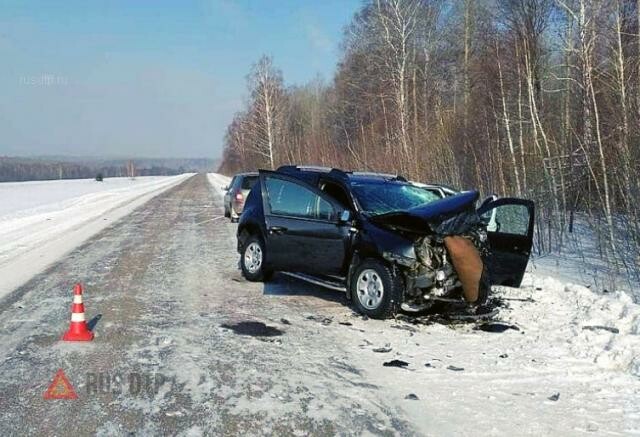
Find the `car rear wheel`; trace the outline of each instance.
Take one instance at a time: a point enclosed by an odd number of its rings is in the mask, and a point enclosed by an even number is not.
[[[240,262],[243,275],[248,281],[259,281],[268,280],[271,276],[271,272],[265,268],[265,247],[262,238],[256,235],[251,235],[245,242],[241,254],[241,258]]]
[[[401,304],[403,285],[402,280],[393,272],[389,266],[378,260],[372,259],[366,259],[355,269],[350,281],[351,295],[353,301],[359,312],[373,318],[380,319],[384,319],[392,316],[396,314]]]

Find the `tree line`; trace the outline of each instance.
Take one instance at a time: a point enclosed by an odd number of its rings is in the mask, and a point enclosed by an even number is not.
[[[227,130],[221,171],[229,173],[256,168],[274,168],[285,163],[318,164],[337,167],[400,173],[415,181],[447,183],[462,188],[476,188],[485,194],[522,196],[536,201],[536,250],[543,252],[561,249],[573,230],[576,217],[586,222],[596,237],[599,254],[636,274],[640,268],[640,121],[640,0],[367,0],[344,31],[340,60],[330,83],[317,79],[300,86],[286,86],[281,72],[268,55],[255,62],[247,78],[249,98],[244,109],[236,115]]]
[[[0,182],[15,182],[37,180],[73,179],[94,178],[101,174],[103,178],[114,177],[154,176],[167,175],[176,175],[186,172],[183,168],[176,169],[163,166],[137,167],[132,160],[121,165],[115,164],[106,165],[59,161],[54,161],[35,159],[0,157]]]

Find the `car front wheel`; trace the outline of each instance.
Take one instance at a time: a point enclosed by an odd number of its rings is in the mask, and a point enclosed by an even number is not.
[[[389,266],[378,260],[374,259],[365,259],[354,271],[350,282],[351,296],[354,303],[359,312],[373,318],[380,319],[384,319],[392,316],[396,314],[400,307],[403,293],[403,282],[392,270]]]
[[[248,281],[260,281],[267,280],[271,277],[271,272],[265,269],[265,247],[262,239],[259,236],[253,235],[246,240],[241,253],[241,258],[240,262],[243,275]]]

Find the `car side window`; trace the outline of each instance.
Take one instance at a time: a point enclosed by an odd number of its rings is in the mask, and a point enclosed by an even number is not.
[[[496,232],[512,234],[524,236],[528,235],[529,221],[529,210],[526,205],[510,204],[505,204],[492,209],[483,214],[483,218],[487,223],[487,230],[491,232]]]
[[[242,180],[241,185],[241,189],[246,190],[251,190],[255,184],[258,178],[257,176],[244,176]]]
[[[321,186],[321,190],[325,193],[331,197],[336,201],[345,209],[351,209],[350,205],[351,203],[347,194],[343,188],[333,183],[329,182],[324,182]]]
[[[323,220],[327,220],[328,221],[333,219],[334,215],[334,209],[332,205],[321,197],[316,195],[317,199],[316,214],[316,218]]]
[[[272,214],[314,219],[327,220],[332,220],[334,213],[333,206],[323,198],[312,191],[298,184],[281,179],[267,176],[265,179],[265,183],[268,195],[269,204]]]
[[[238,178],[238,176],[234,176],[228,186],[229,189],[233,188]]]

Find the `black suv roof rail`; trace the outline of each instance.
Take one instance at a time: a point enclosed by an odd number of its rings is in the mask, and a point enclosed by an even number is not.
[[[325,172],[327,173],[334,169],[329,167],[319,166],[307,165],[303,166],[295,165],[284,165],[279,167],[276,171],[306,171]]]
[[[356,172],[346,172],[355,176],[365,176],[378,177],[401,181],[403,182],[407,182],[407,179],[397,174],[382,173],[376,172],[358,171],[354,171]]]

